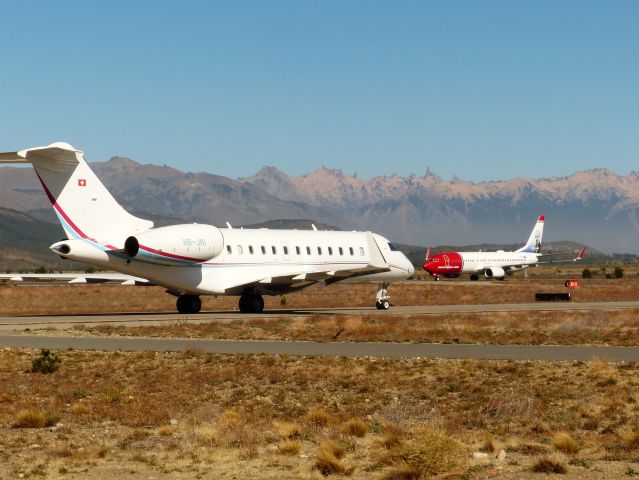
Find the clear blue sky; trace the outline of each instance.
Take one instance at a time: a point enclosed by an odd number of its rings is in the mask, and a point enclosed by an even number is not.
[[[291,174],[302,174],[324,165],[368,177],[396,172],[423,174],[428,166],[445,178],[455,176],[474,181],[525,176],[566,175],[578,169],[609,167],[621,175],[639,167],[639,2],[635,1],[385,1],[253,1],[219,2],[68,1],[32,2],[0,1],[2,24],[0,46],[0,147],[2,151],[65,140],[86,151],[88,161],[101,161],[121,154],[145,163],[166,164],[189,171],[207,171],[233,177],[251,175],[263,165],[273,165]]]

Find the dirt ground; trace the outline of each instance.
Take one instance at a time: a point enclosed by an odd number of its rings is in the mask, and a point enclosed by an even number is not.
[[[639,475],[639,429],[638,406],[639,366],[633,364],[431,360],[423,359],[393,360],[210,355],[195,351],[180,353],[146,353],[59,352],[59,369],[52,374],[31,373],[31,364],[40,353],[33,350],[3,350],[0,355],[0,478],[157,478],[324,478],[330,476],[358,479],[449,478],[545,478],[547,474],[532,473],[534,467],[566,470],[562,478],[584,479],[627,478]]]

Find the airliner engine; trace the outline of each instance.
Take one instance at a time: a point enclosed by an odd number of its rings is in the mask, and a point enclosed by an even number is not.
[[[505,277],[505,272],[503,268],[499,267],[492,267],[485,270],[485,276],[489,278],[502,279]]]
[[[224,246],[224,238],[219,228],[210,225],[196,224],[183,224],[151,229],[129,237],[125,241],[124,250],[129,257],[142,257],[147,261],[164,264],[172,264],[184,262],[202,262],[215,257],[221,253]]]

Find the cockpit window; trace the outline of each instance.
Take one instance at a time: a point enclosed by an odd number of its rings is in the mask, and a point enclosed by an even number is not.
[[[388,244],[391,251],[400,251],[400,249],[398,245],[392,242],[389,242]]]

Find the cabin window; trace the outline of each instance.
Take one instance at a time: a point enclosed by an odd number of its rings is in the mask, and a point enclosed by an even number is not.
[[[317,249],[318,255],[322,255],[322,251],[321,247],[318,246]]]
[[[278,252],[277,251],[275,246],[272,246],[272,252],[274,255]]]
[[[231,245],[227,245],[226,247],[228,255],[229,254],[233,253],[232,252],[232,248]]]
[[[249,246],[249,248],[248,246],[249,252],[251,255],[255,253],[254,252],[253,246]]]
[[[295,247],[296,253],[298,255],[302,254],[301,253],[300,247],[298,246]]]
[[[266,254],[266,250],[265,245],[264,247],[262,244],[261,249],[262,254]]]
[[[332,246],[331,248],[329,245],[328,250],[328,254],[331,255],[333,254]]]
[[[283,246],[283,249],[284,255],[288,255],[288,248],[287,246]]]
[[[349,253],[351,257],[352,255],[353,257],[354,253],[353,247],[349,247]]]
[[[307,255],[311,255],[311,250],[310,246],[306,246],[306,249]]]
[[[364,256],[365,252],[364,254],[364,249],[363,247],[359,247],[359,251],[361,256]]]
[[[242,245],[238,245],[237,247],[237,251],[239,255],[243,254],[243,249]]]
[[[341,247],[339,247],[339,255],[342,256],[343,254],[343,248]]]

